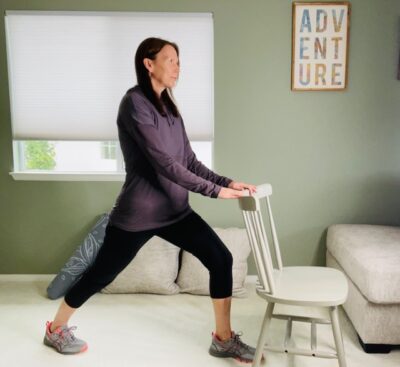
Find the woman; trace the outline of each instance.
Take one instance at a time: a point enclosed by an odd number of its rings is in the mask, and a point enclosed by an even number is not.
[[[243,188],[255,192],[256,186],[235,181],[214,173],[197,160],[188,140],[182,118],[172,98],[171,90],[175,85],[179,76],[179,51],[176,44],[157,38],[148,38],[139,45],[135,58],[135,63],[138,85],[128,90],[120,103],[117,121],[120,143],[126,165],[126,180],[111,212],[103,244],[93,265],[67,293],[53,321],[46,323],[45,344],[64,354],[80,353],[88,348],[86,342],[75,337],[67,324],[71,316],[87,299],[110,283],[131,261],[139,250],[152,236],[156,235],[193,254],[206,266],[210,274],[210,294],[215,311],[216,331],[212,333],[212,340],[209,353],[217,357],[232,357],[248,362],[252,361],[255,350],[242,342],[239,336],[231,330],[230,315],[232,288],[232,255],[213,230],[188,204],[188,190],[213,198],[231,199],[241,197]]]

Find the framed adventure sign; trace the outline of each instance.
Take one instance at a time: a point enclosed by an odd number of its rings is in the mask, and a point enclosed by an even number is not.
[[[350,2],[292,2],[292,55],[291,90],[343,90],[347,88],[348,75],[347,71],[349,42],[350,8]]]

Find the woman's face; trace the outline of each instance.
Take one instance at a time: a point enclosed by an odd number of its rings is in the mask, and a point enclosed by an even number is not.
[[[144,59],[145,65],[148,70],[149,70],[152,83],[155,90],[160,93],[166,88],[173,88],[176,84],[179,74],[180,68],[179,63],[179,59],[177,54],[175,48],[170,45],[165,45],[159,52],[156,56],[155,60],[147,59],[149,58]]]

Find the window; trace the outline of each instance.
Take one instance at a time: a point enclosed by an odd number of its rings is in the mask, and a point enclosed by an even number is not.
[[[213,27],[211,13],[152,13],[118,12],[28,11],[6,11],[6,32],[8,71],[10,92],[14,161],[14,178],[36,177],[32,174],[50,174],[54,178],[68,179],[67,174],[85,174],[93,179],[95,173],[98,179],[111,174],[116,179],[123,179],[124,173],[123,158],[119,147],[116,119],[119,102],[127,90],[136,84],[134,72],[134,54],[140,42],[150,36],[160,37],[176,42],[180,49],[181,74],[174,94],[183,117],[188,135],[198,159],[212,169],[213,127],[214,123],[213,86]]]
[[[102,160],[115,160],[116,158],[116,147],[117,143],[115,142],[101,142],[100,151],[101,149],[101,156]]]
[[[123,173],[125,169],[122,152],[118,141],[97,142],[87,141],[56,141],[31,140],[27,141],[14,141],[14,162],[15,172],[36,173],[79,172],[118,172]],[[192,148],[199,160],[208,167],[212,168],[212,142],[191,142]]]

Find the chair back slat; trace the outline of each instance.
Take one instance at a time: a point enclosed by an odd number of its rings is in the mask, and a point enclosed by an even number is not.
[[[242,212],[250,244],[256,265],[259,280],[264,291],[273,294],[275,290],[274,273],[273,259],[271,255],[271,250],[269,246],[268,239],[264,224],[263,217],[261,211],[261,201],[266,198],[267,210],[275,258],[278,269],[282,271],[282,263],[278,240],[274,221],[272,216],[272,212],[269,197],[272,193],[272,187],[268,184],[257,186],[257,192],[251,195],[249,192],[239,199],[239,205]]]
[[[269,282],[267,278],[266,271],[266,267],[264,263],[261,259],[261,256],[259,246],[257,245],[257,241],[255,233],[255,230],[250,217],[251,212],[243,211],[243,215],[245,223],[247,233],[252,252],[254,257],[258,275],[258,277],[262,287],[269,290]]]
[[[269,196],[266,196],[267,205],[270,223],[272,234],[274,247],[277,264],[279,270],[282,270],[283,266],[282,265],[282,261],[279,244],[272,212],[270,203]]]
[[[257,244],[260,250],[261,258],[265,265],[266,276],[268,283],[269,288],[267,289],[272,293],[274,293],[275,289],[274,281],[273,276],[273,264],[270,250],[262,218],[260,211],[256,211],[251,213],[254,219],[257,236],[258,241]]]

